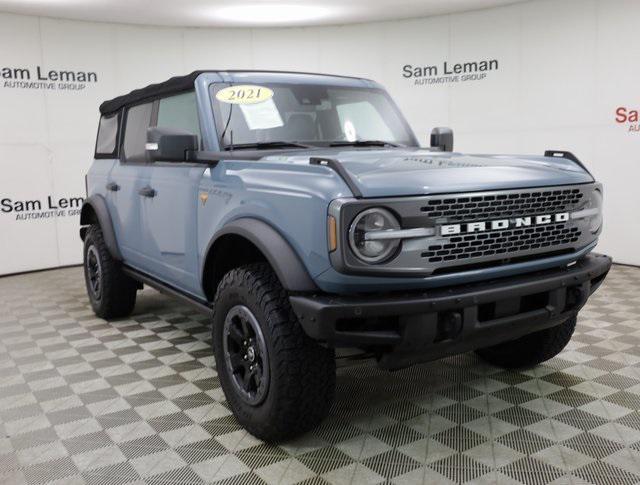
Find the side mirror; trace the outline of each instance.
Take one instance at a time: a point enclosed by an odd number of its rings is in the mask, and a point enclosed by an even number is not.
[[[453,132],[450,128],[442,127],[437,127],[432,130],[431,135],[430,143],[432,148],[439,149],[440,151],[449,152],[453,151]]]
[[[195,135],[183,130],[171,128],[151,127],[147,129],[147,141],[145,148],[151,162],[159,161],[178,162],[183,162],[187,161],[187,152],[192,151],[197,151],[199,148],[198,137]]]

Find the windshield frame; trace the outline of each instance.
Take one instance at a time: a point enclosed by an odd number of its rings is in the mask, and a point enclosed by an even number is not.
[[[235,85],[250,84],[259,84],[267,87],[296,86],[296,82],[289,82],[280,80],[267,82],[253,81],[247,79],[242,81],[216,81],[208,84],[208,92],[210,100],[210,107],[213,117],[216,139],[220,151],[229,151],[233,150],[231,143],[224,143],[223,134],[228,117],[220,110],[221,102],[216,99],[216,90]],[[401,144],[396,140],[383,140],[389,143],[385,148],[416,148],[420,147],[418,140],[404,115],[388,92],[380,86],[370,85],[354,86],[350,85],[317,83],[317,85],[324,88],[332,88],[344,90],[367,91],[377,93],[383,96],[396,116],[402,128],[406,132],[409,143]],[[310,148],[299,148],[299,150],[322,148],[330,148],[331,144],[337,142],[344,143],[343,147],[356,149],[367,148],[379,148],[379,146],[358,145],[357,141],[369,141],[365,140],[356,140],[353,145],[349,145],[347,141],[343,140],[294,140],[298,143],[310,145]],[[281,148],[270,148],[270,150],[292,150],[291,146]],[[294,142],[287,140],[269,140],[269,142]]]

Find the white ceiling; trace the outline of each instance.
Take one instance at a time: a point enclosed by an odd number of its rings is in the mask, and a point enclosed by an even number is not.
[[[523,0],[289,0],[0,0],[0,12],[4,12],[72,19],[135,24],[202,27],[273,26],[298,26],[355,23],[420,17],[480,9],[515,3]]]

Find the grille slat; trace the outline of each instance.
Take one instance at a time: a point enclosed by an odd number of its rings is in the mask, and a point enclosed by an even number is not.
[[[446,217],[448,223],[471,222],[482,220],[498,219],[506,217],[517,217],[560,212],[574,211],[582,201],[584,195],[580,189],[573,188],[571,189],[564,189],[496,195],[488,195],[472,197],[448,198],[430,200],[427,204],[419,209],[428,217],[435,219]]]
[[[509,253],[516,253],[545,248],[554,249],[558,246],[562,246],[577,242],[581,235],[581,231],[576,227],[566,227],[564,223],[559,223],[521,229],[514,229],[473,234],[451,237],[448,244],[429,246],[427,251],[422,253],[422,258],[428,258],[428,262],[436,262],[460,260],[476,257],[498,255]]]

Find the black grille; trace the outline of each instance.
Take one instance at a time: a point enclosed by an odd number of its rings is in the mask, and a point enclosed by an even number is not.
[[[509,218],[571,211],[576,209],[584,195],[580,189],[574,188],[516,193],[456,197],[451,197],[430,200],[421,210],[428,218],[446,218],[449,223],[468,222],[505,218]]]
[[[581,235],[581,231],[575,227],[567,228],[564,223],[560,223],[542,226],[503,230],[449,237],[448,243],[429,246],[427,251],[422,253],[422,257],[433,263],[437,262],[460,261],[468,259],[504,255],[507,259],[510,254],[528,251],[538,251],[547,248],[551,250],[557,247],[577,242]]]

